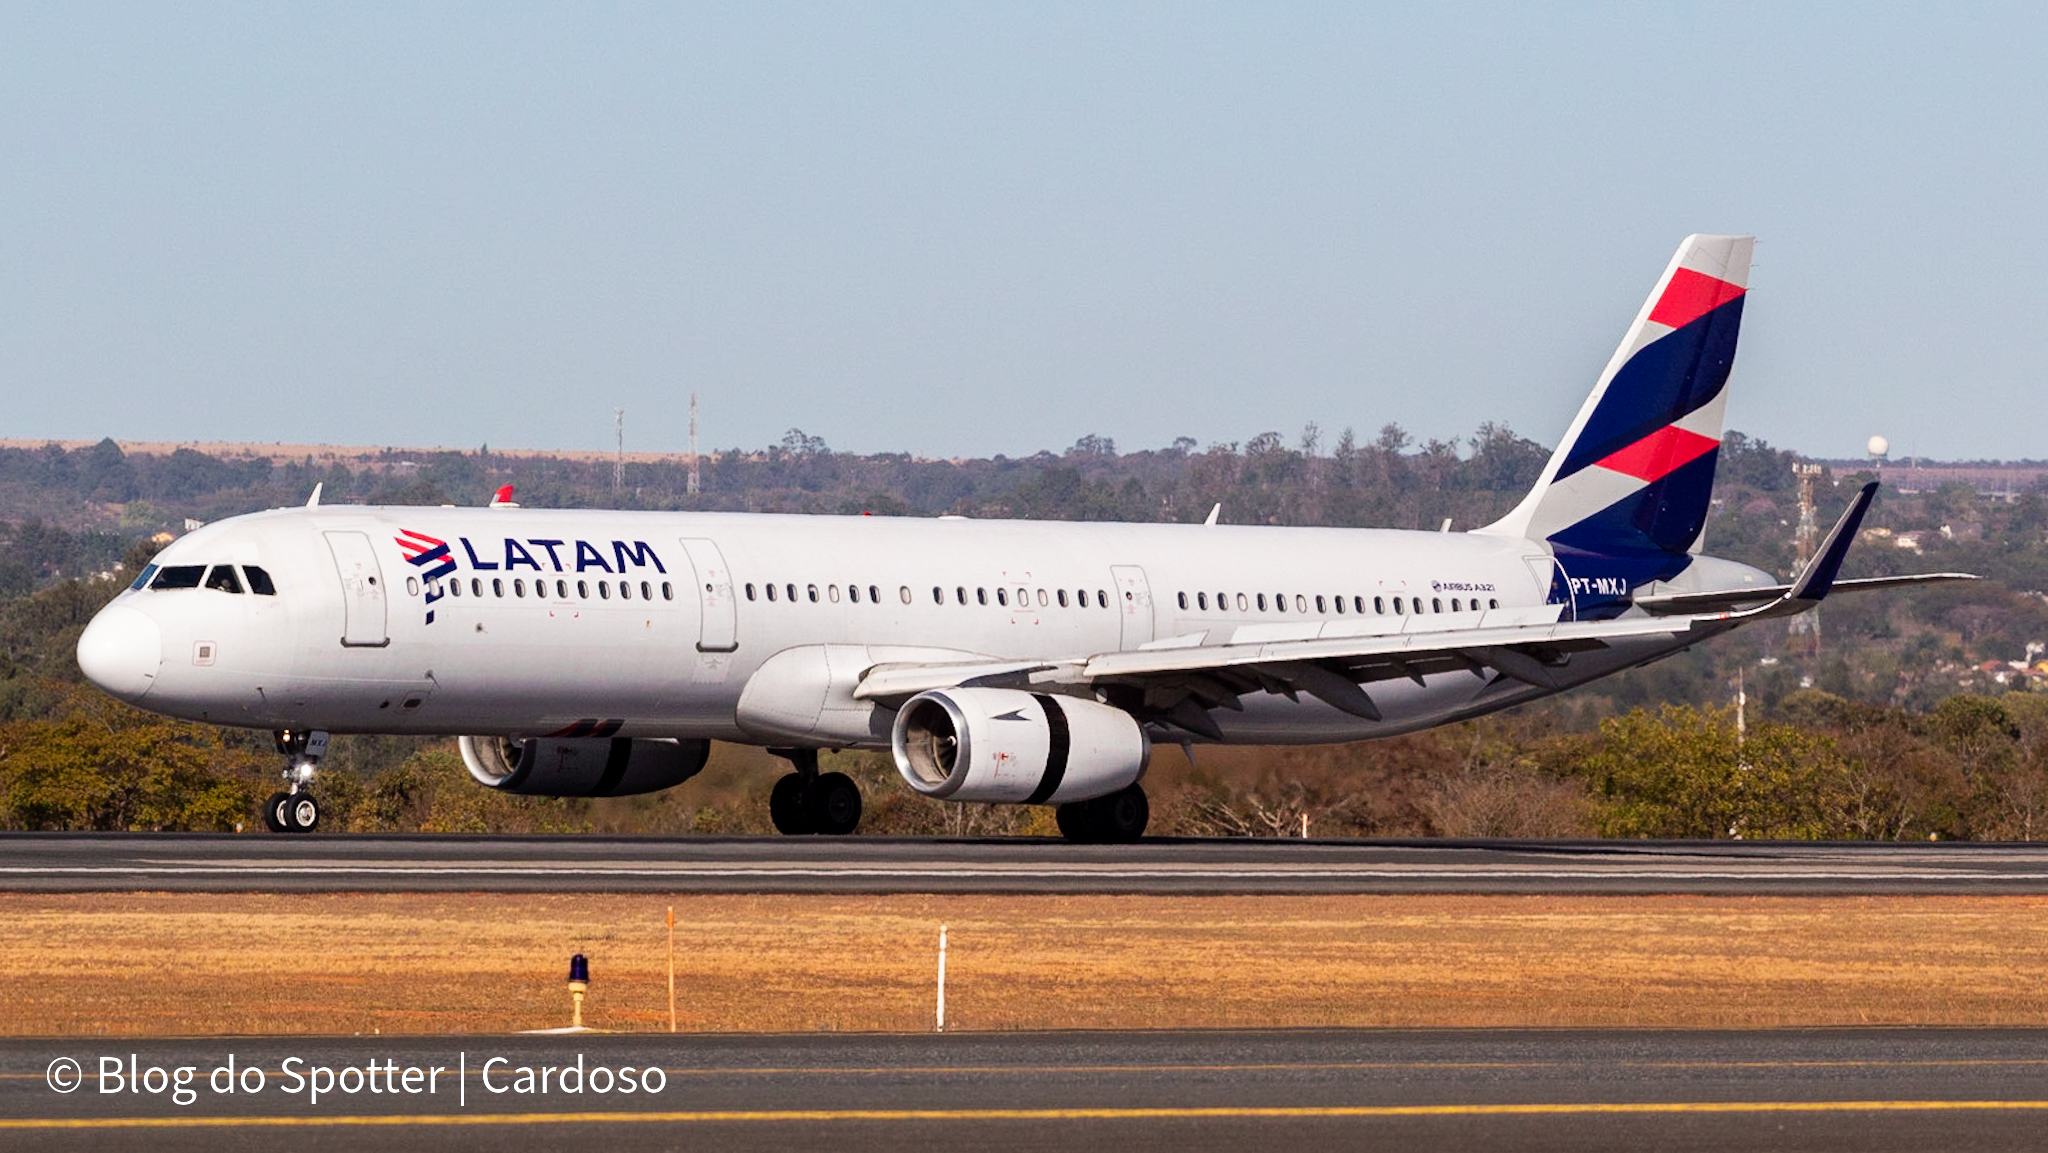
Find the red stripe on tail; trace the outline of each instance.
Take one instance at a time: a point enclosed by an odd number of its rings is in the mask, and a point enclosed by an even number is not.
[[[1653,322],[1675,328],[1682,327],[1717,307],[1742,295],[1746,291],[1743,287],[1683,268],[1678,268],[1648,318]]]
[[[1596,466],[1649,482],[1653,482],[1717,448],[1720,441],[1674,426],[1666,427],[1596,462]]]

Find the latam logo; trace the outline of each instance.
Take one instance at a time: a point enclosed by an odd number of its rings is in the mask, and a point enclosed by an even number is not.
[[[457,538],[472,571],[512,571],[529,568],[533,571],[626,573],[631,568],[652,568],[666,576],[665,566],[648,542],[613,540],[605,542],[534,538],[501,538],[502,546],[495,559],[485,560],[468,537]],[[418,569],[425,590],[426,624],[435,622],[434,604],[447,593],[436,582],[459,569],[449,542],[413,530],[401,529],[395,540],[406,555],[407,562]],[[486,540],[483,547],[490,552],[491,544]]]
[[[424,622],[430,626],[435,621],[435,612],[431,606],[443,596],[434,582],[456,570],[457,566],[447,542],[412,530],[401,529],[395,541],[405,553],[408,564],[422,570],[419,574],[426,589],[426,602],[428,606]]]

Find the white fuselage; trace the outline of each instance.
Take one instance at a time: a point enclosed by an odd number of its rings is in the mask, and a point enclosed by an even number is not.
[[[126,591],[92,627],[118,630],[135,667],[94,679],[145,708],[185,718],[256,728],[402,733],[534,735],[592,726],[601,735],[695,737],[787,745],[790,730],[746,724],[740,704],[754,674],[779,653],[828,647],[843,682],[877,661],[1067,660],[1117,650],[1478,627],[1546,603],[1554,564],[1546,545],[1492,535],[1342,529],[556,510],[334,506],[266,512],[217,522],[178,540],[156,558],[156,566],[258,566],[274,581],[274,596],[201,587]],[[1381,683],[1373,692],[1384,719],[1367,722],[1312,699],[1259,694],[1214,718],[1231,743],[1315,743],[1387,735],[1493,710],[1542,694],[1462,672]],[[1572,684],[1659,656],[1670,648],[1621,645],[1572,665]],[[766,709],[799,712],[851,684],[815,685],[797,678]],[[820,728],[816,745],[887,743]]]

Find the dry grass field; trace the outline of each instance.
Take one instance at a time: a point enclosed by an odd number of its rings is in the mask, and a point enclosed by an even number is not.
[[[679,1026],[688,1031],[917,1030],[931,1027],[937,929],[949,924],[949,1027],[963,1030],[1208,1026],[1762,1026],[1864,1024],[2048,1024],[2048,898],[1321,897],[1241,898],[891,896],[869,897],[712,896],[322,895],[0,895],[0,1035],[152,1035],[502,1032],[567,1024],[567,957],[583,951],[594,969],[586,1023],[614,1031],[666,1029],[665,907],[676,907]]]

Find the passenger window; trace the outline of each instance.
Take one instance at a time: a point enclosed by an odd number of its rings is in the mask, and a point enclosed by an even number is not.
[[[1109,604],[1109,598],[1104,590],[1098,589],[1096,594],[1098,606],[1106,609]]]
[[[610,591],[609,582],[601,578],[597,583],[597,587],[600,599],[606,600],[610,599]]]
[[[1077,606],[1081,608],[1089,607],[1090,599],[1085,589],[1076,590],[1076,598]]]
[[[408,576],[406,582],[407,595],[412,596],[418,595],[419,591],[419,584],[416,577]]]
[[[238,595],[242,594],[243,590],[232,566],[226,565],[215,565],[211,570],[205,583],[206,588]]]
[[[1036,590],[1036,598],[1040,607],[1047,607],[1049,603],[1048,594],[1043,588]]]
[[[840,590],[836,584],[827,585],[827,598],[830,603],[838,603],[840,600]]]
[[[876,604],[880,604],[880,599],[878,587],[870,585],[868,588],[870,603]]]
[[[996,598],[999,605],[1006,606],[1009,604],[1007,590],[999,587],[996,591]]]
[[[633,587],[632,582],[622,580],[618,587],[621,600],[628,600],[632,599]]]
[[[765,588],[766,599],[770,602],[775,602],[778,598],[778,594],[777,587],[772,584],[768,584]]]
[[[1023,588],[1018,588],[1015,592],[1015,604],[1021,608],[1029,606],[1029,599],[1028,590]]]
[[[1347,611],[1344,597],[1340,595],[1332,598],[1335,610],[1337,614],[1342,615]]]
[[[850,584],[847,588],[847,595],[850,603],[860,603],[861,595],[861,591],[859,586]]]
[[[587,582],[583,580],[579,580],[576,585],[578,599],[588,599],[589,594],[589,590]]]
[[[493,596],[497,598],[503,598],[504,594],[504,584],[502,578],[494,578],[492,582]]]
[[[784,590],[787,601],[793,603],[797,601],[797,595],[796,586],[792,583],[785,583]]]
[[[1307,613],[1307,603],[1304,594],[1296,594],[1294,598],[1296,610],[1303,613]]]
[[[1453,597],[1451,601],[1451,611],[1454,613],[1461,611],[1460,602],[1460,598]]]
[[[564,580],[558,579],[555,583],[556,595],[557,599],[567,600],[569,596],[567,582]]]
[[[1498,609],[1499,605],[1497,599],[1493,598],[1488,598],[1488,606],[1489,610]]]
[[[257,595],[271,596],[276,594],[275,586],[266,570],[258,566],[246,565],[243,570],[250,592]]]
[[[963,586],[957,586],[956,591],[956,602],[964,606],[967,602],[966,592]],[[987,601],[986,592],[982,589],[976,589],[976,597],[979,603],[986,605]]]
[[[1240,593],[1236,595],[1236,605],[1239,612],[1248,612],[1248,602],[1246,594]]]
[[[462,583],[459,577],[448,582],[446,588],[449,595],[459,598],[462,594]]]
[[[642,599],[647,600],[652,600],[652,596],[650,584],[643,580],[640,584],[640,590]]]
[[[472,578],[471,583],[471,590],[474,596],[480,597],[483,595],[482,588],[482,582],[480,578]]]
[[[940,605],[944,604],[943,590],[935,586],[932,591],[934,603]]]
[[[160,569],[150,587],[154,590],[191,589],[198,587],[205,572],[205,565],[190,565],[188,566],[170,566]]]
[[[1196,598],[1198,610],[1205,611],[1208,609],[1208,598],[1206,592],[1198,591]]]
[[[1396,596],[1392,598],[1392,608],[1395,615],[1402,615],[1404,612],[1402,596]]]
[[[158,570],[158,566],[152,563],[146,565],[130,585],[130,590],[139,590],[147,586],[152,578]]]
[[[751,602],[756,600],[756,586],[751,582],[744,585],[744,593],[747,600]]]
[[[673,600],[673,588],[670,582],[665,581],[661,583],[662,596],[664,600]]]
[[[1373,601],[1375,615],[1384,615],[1386,611],[1385,603],[1383,598],[1376,596]]]
[[[1265,593],[1259,593],[1256,598],[1258,610],[1262,612],[1267,611],[1267,598]]]
[[[1064,608],[1069,607],[1070,602],[1067,590],[1063,588],[1058,590],[1056,598],[1058,606]]]
[[[912,603],[913,597],[912,593],[908,586],[900,586],[899,593],[900,599],[903,604],[908,605]]]
[[[1431,611],[1435,613],[1441,613],[1443,610],[1441,598],[1431,598]]]
[[[513,582],[514,597],[522,599],[526,596],[526,591],[523,579],[515,578]]]
[[[1316,613],[1321,614],[1327,612],[1325,597],[1318,595],[1315,599]]]
[[[819,599],[819,588],[814,584],[809,584],[806,589],[808,600],[812,603],[818,603]]]
[[[1177,593],[1177,600],[1179,608],[1184,611],[1188,609],[1188,599],[1185,591]]]

